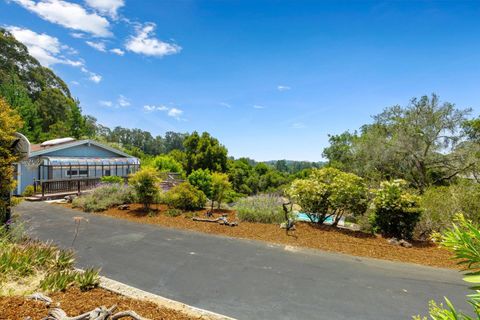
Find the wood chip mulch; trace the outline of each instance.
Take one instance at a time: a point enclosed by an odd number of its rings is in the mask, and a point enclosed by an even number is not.
[[[132,204],[129,210],[120,210],[113,208],[103,212],[95,213],[125,219],[139,223],[155,224],[173,228],[190,230],[233,237],[258,240],[273,243],[324,250],[358,256],[419,264],[436,267],[459,269],[450,252],[430,242],[412,242],[413,248],[406,248],[389,244],[386,239],[358,231],[354,231],[326,226],[319,226],[302,222],[296,223],[296,230],[287,235],[284,229],[279,229],[280,225],[244,222],[240,222],[238,226],[232,227],[224,226],[216,223],[198,222],[191,219],[191,212],[177,217],[166,216],[165,212],[168,208],[163,205],[152,206],[153,214],[147,215],[138,204]],[[215,212],[215,216],[219,217],[221,213],[228,214],[228,220],[231,222],[236,220],[235,211],[224,210]],[[205,217],[206,210],[194,212],[198,217]],[[64,205],[71,208],[71,205],[63,204]]]
[[[71,317],[90,311],[102,305],[108,307],[113,305],[117,305],[116,312],[121,311],[132,310],[141,316],[150,319],[188,320],[201,318],[193,318],[177,311],[163,308],[152,302],[138,300],[125,297],[100,288],[98,288],[85,292],[83,292],[76,288],[71,288],[64,292],[53,293],[48,295],[53,301],[50,307],[60,307]],[[33,320],[42,319],[47,316],[49,307],[43,302],[29,300],[21,296],[13,296],[9,297],[0,297],[0,320],[22,320],[30,316]],[[130,317],[122,319],[132,319]]]

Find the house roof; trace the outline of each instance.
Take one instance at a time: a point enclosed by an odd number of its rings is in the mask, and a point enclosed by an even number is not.
[[[39,144],[35,144],[31,145],[30,157],[43,155],[54,151],[61,150],[81,145],[87,144],[96,146],[107,150],[123,157],[133,157],[119,150],[104,144],[102,144],[93,140],[88,139],[86,140],[81,140],[69,141],[64,143],[53,145],[46,146],[42,146]]]

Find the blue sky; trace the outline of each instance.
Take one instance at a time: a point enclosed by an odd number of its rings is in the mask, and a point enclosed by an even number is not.
[[[69,1],[55,0],[0,0],[0,24],[13,32],[44,65],[49,66],[68,83],[74,96],[78,98],[85,113],[93,115],[104,125],[140,128],[159,135],[169,131],[207,131],[220,140],[234,157],[247,156],[257,160],[286,159],[319,161],[324,147],[328,145],[328,135],[356,129],[371,120],[371,116],[394,104],[407,104],[410,98],[436,92],[442,100],[453,102],[460,108],[472,107],[476,116],[480,110],[479,98],[480,88],[480,2],[346,1],[164,1],[102,0]]]

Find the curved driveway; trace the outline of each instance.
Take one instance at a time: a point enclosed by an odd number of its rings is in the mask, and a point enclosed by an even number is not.
[[[459,308],[468,310],[463,298],[468,291],[458,272],[448,270],[362,258],[311,250],[292,251],[285,250],[284,246],[271,245],[255,241],[241,240],[146,225],[92,214],[85,214],[59,206],[44,203],[24,202],[15,210],[27,223],[28,230],[33,236],[43,240],[52,240],[63,247],[69,247],[75,234],[74,216],[84,216],[90,221],[82,224],[74,246],[78,253],[79,267],[98,266],[102,268],[102,273],[108,277],[151,292],[198,307],[241,319],[410,319],[412,314],[425,313],[429,299],[441,300],[447,295]]]

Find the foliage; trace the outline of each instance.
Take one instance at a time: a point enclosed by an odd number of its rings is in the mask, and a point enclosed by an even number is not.
[[[152,164],[154,168],[155,168],[160,172],[181,173],[183,173],[183,169],[182,165],[171,157],[169,156],[164,155],[162,156],[157,156],[152,160]]]
[[[219,143],[220,142],[205,131],[201,136],[195,131],[184,140],[184,144],[186,157],[186,170],[188,174],[195,170],[200,169],[208,169],[211,171],[225,172],[227,169],[227,149]]]
[[[283,203],[282,198],[274,195],[265,194],[263,195],[252,196],[240,199],[235,206],[238,218],[242,221],[265,223],[280,223],[285,221],[285,217],[282,205]]]
[[[133,203],[135,200],[135,195],[131,187],[120,184],[108,184],[96,188],[91,192],[74,199],[72,203],[73,207],[82,208],[86,212],[98,212],[106,210],[109,208],[123,204]]]
[[[426,239],[434,232],[440,232],[450,227],[456,213],[462,213],[468,219],[475,223],[480,223],[480,202],[477,200],[480,199],[480,184],[474,182],[469,180],[463,179],[454,184],[449,186],[434,187],[428,188],[421,197],[420,204],[423,210],[421,218],[415,229],[415,237],[422,239]]]
[[[195,187],[203,192],[206,196],[210,198],[212,195],[212,174],[211,174],[209,169],[197,169],[192,172],[188,177],[188,182]]]
[[[100,283],[99,270],[97,269],[92,268],[88,268],[81,272],[77,273],[75,280],[75,281],[78,285],[81,291],[87,291],[96,288]]]
[[[422,211],[419,206],[420,197],[409,193],[405,189],[407,183],[402,180],[395,180],[390,182],[386,181],[382,182],[380,187],[375,193],[374,205],[375,209],[374,224],[384,236],[402,239],[411,239],[416,225],[420,218]]]
[[[295,180],[287,191],[287,192],[294,201],[301,206],[303,212],[307,214],[312,222],[316,222],[321,224],[329,217],[335,217],[334,224],[335,226],[345,214],[362,215],[367,208],[368,200],[368,193],[363,179],[351,173],[346,173],[334,168],[324,168],[320,169],[313,169],[308,178]]]
[[[468,158],[456,148],[463,138],[462,127],[471,109],[462,110],[447,102],[441,104],[438,97],[434,94],[430,97],[424,96],[419,99],[413,98],[406,107],[394,106],[386,109],[374,117],[374,123],[362,127],[359,135],[346,132],[340,135],[330,137],[330,146],[324,150],[324,154],[329,160],[329,165],[350,171],[370,180],[380,181],[395,178],[401,178],[406,180],[413,186],[421,191],[425,190],[429,185],[441,185],[447,183],[479,162],[478,158]]]
[[[166,210],[165,214],[170,217],[177,217],[181,215],[182,214],[182,210],[181,210],[174,208],[168,208],[170,209]]]
[[[129,184],[134,188],[138,201],[143,204],[144,210],[149,211],[151,205],[157,197],[159,190],[158,183],[160,182],[157,173],[154,169],[150,168],[144,168],[129,177]]]
[[[228,179],[228,174],[215,172],[212,175],[211,198],[211,207],[213,211],[214,202],[216,201],[218,205],[218,209],[220,209],[222,201],[223,201],[231,189],[231,184]]]
[[[22,125],[19,115],[9,106],[5,100],[0,97],[0,178],[0,223],[5,223],[7,211],[10,205],[7,197],[14,188],[16,184],[12,174],[14,174],[13,165],[17,159],[12,152],[12,145],[15,139],[15,133]]]
[[[174,187],[165,194],[165,200],[166,204],[173,208],[184,210],[194,210],[203,208],[205,204],[206,200],[206,196],[202,191],[197,189],[188,182],[184,182]]]
[[[471,289],[475,290],[473,294],[468,295],[468,302],[473,307],[473,311],[476,317],[474,318],[462,312],[457,311],[451,302],[445,297],[447,309],[442,304],[438,304],[432,301],[430,303],[430,318],[434,320],[471,320],[480,318],[480,234],[479,225],[468,220],[461,214],[457,214],[453,228],[446,231],[442,235],[438,235],[441,241],[440,245],[454,252],[455,258],[459,260],[459,265],[463,266],[466,273],[465,281],[472,285]],[[413,318],[417,320],[423,319],[426,320],[426,317],[417,316]]]
[[[22,194],[22,196],[27,197],[33,196],[35,194],[35,190],[33,185],[29,185],[27,186],[26,186]]]
[[[120,184],[124,183],[124,179],[122,177],[118,176],[102,176],[100,180],[102,183],[111,184]]]

